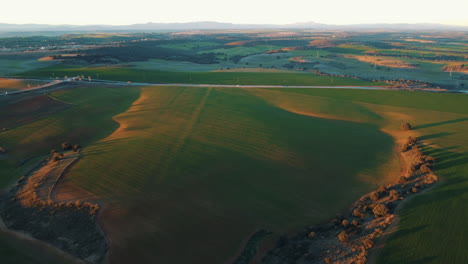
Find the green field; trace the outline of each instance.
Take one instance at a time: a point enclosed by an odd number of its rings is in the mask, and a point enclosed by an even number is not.
[[[46,115],[33,115],[25,124],[0,134],[0,144],[11,150],[10,155],[19,161],[42,155],[65,139],[85,145],[81,159],[59,187],[58,197],[93,198],[108,204],[100,217],[104,229],[112,241],[110,263],[146,262],[177,263],[222,263],[234,256],[248,237],[261,227],[273,230],[276,234],[289,233],[332,217],[349,206],[353,200],[379,184],[393,180],[399,173],[398,159],[393,151],[394,141],[407,136],[399,134],[398,127],[401,122],[410,122],[416,128],[409,133],[419,136],[428,146],[424,150],[437,159],[436,173],[444,179],[436,187],[410,201],[402,210],[399,230],[389,237],[377,263],[465,263],[467,259],[466,248],[468,231],[465,223],[468,180],[466,173],[468,168],[468,99],[466,95],[413,92],[334,89],[256,89],[160,87],[122,87],[118,88],[82,88],[52,93],[53,97],[71,104]],[[0,160],[0,170],[11,174],[2,178],[3,188],[22,172],[11,159]],[[7,253],[14,257],[14,249]]]
[[[442,178],[442,182],[427,192],[416,197],[407,203],[400,212],[401,220],[397,231],[390,235],[383,250],[376,263],[467,263],[468,257],[466,250],[468,231],[466,223],[468,216],[467,204],[468,198],[468,107],[468,96],[457,94],[443,94],[411,92],[377,91],[343,91],[294,89],[295,90],[277,90],[283,93],[293,93],[298,95],[294,106],[304,111],[310,110],[315,113],[330,114],[342,119],[357,118],[338,107],[331,109],[316,107],[316,103],[301,105],[298,101],[330,100],[338,102],[352,102],[373,111],[383,117],[381,123],[384,129],[389,126],[396,127],[402,122],[409,121],[415,128],[412,132],[430,145],[422,149],[428,155],[432,155],[438,160],[434,172]],[[288,96],[283,95],[279,101],[284,101]]]
[[[68,76],[68,77],[81,75],[90,76],[95,79],[123,81],[158,83],[180,83],[203,84],[222,84],[245,85],[321,85],[344,86],[374,86],[385,85],[382,83],[365,81],[347,78],[320,76],[310,73],[275,73],[253,72],[171,72],[137,69],[122,67],[107,67],[87,68],[63,67],[50,67],[27,72],[19,74],[22,76],[42,78],[61,77]]]
[[[9,142],[13,154],[24,157],[50,149],[55,143],[44,139],[79,141],[88,142],[92,139],[105,138],[84,148],[83,158],[71,172],[63,184],[64,193],[71,184],[90,192],[109,204],[109,210],[103,214],[104,228],[115,243],[111,256],[111,262],[124,262],[130,259],[144,262],[155,260],[174,263],[218,263],[234,256],[243,241],[258,228],[268,228],[280,233],[294,230],[310,223],[324,220],[349,205],[351,201],[383,179],[381,165],[391,159],[392,139],[372,125],[302,116],[277,108],[245,90],[236,89],[180,88],[142,88],[140,98],[126,111],[115,118],[123,127],[107,137],[116,126],[108,114],[121,109],[125,104],[117,104],[116,99],[134,95],[135,89],[122,88],[110,89],[87,88],[54,93],[54,97],[75,104],[68,109],[1,134],[2,141]],[[33,140],[42,144],[35,149],[19,150]],[[333,138],[333,148],[324,138]],[[342,137],[341,131],[354,131]],[[38,127],[45,128],[30,135]],[[82,117],[77,114],[87,112]]]

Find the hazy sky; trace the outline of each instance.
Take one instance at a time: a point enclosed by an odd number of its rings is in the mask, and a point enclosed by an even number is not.
[[[76,1],[58,0],[11,0],[2,1],[0,23],[20,23],[71,24],[110,24],[119,25],[152,22],[173,22],[212,21],[242,23],[264,23],[279,24],[312,21],[329,24],[382,23],[438,23],[468,26],[468,0],[385,0],[288,0],[284,1],[264,0],[170,0],[166,1],[156,0],[80,0]]]

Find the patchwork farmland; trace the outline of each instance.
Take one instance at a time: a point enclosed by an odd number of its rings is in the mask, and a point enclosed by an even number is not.
[[[0,38],[0,120],[0,258],[2,263],[224,263],[232,264],[331,263],[349,253],[358,255],[355,263],[468,263],[467,242],[468,100],[466,93],[466,34],[398,32],[344,32],[280,31],[193,32],[193,36],[175,33],[81,34],[54,37]],[[23,202],[23,186],[28,186],[33,206],[15,212],[10,205]],[[21,92],[53,80],[56,85],[49,89]],[[291,88],[295,85],[336,87],[332,89]],[[368,225],[374,225],[372,239],[364,239]],[[322,241],[327,250],[318,252],[314,244]],[[417,156],[421,163],[407,160],[409,154]],[[85,224],[76,217],[77,212],[84,212]],[[423,184],[427,175],[432,176],[431,186]],[[57,230],[68,230],[56,239]],[[95,254],[90,244],[99,244]],[[40,48],[45,42],[54,49]],[[218,88],[207,84],[230,85]],[[363,89],[343,89],[354,85]]]

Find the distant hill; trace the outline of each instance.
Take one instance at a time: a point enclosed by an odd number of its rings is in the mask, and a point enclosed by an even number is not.
[[[117,26],[111,25],[58,25],[36,24],[10,24],[0,23],[0,32],[26,32],[49,31],[150,31],[173,30],[225,30],[248,29],[306,29],[329,30],[391,30],[404,31],[423,30],[436,31],[440,30],[463,31],[468,31],[468,26],[458,26],[438,24],[430,24],[426,23],[414,24],[365,24],[343,25],[330,25],[312,22],[297,23],[277,25],[275,24],[238,24],[217,22],[205,21],[198,22],[178,23],[150,23],[127,25],[121,25]]]

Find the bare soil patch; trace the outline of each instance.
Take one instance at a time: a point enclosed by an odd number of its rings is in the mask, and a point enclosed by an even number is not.
[[[357,60],[368,63],[386,67],[397,68],[407,68],[409,69],[416,68],[416,65],[405,62],[405,61],[392,58],[381,57],[375,56],[371,56],[351,55],[346,55],[343,57],[349,58],[358,59]]]

